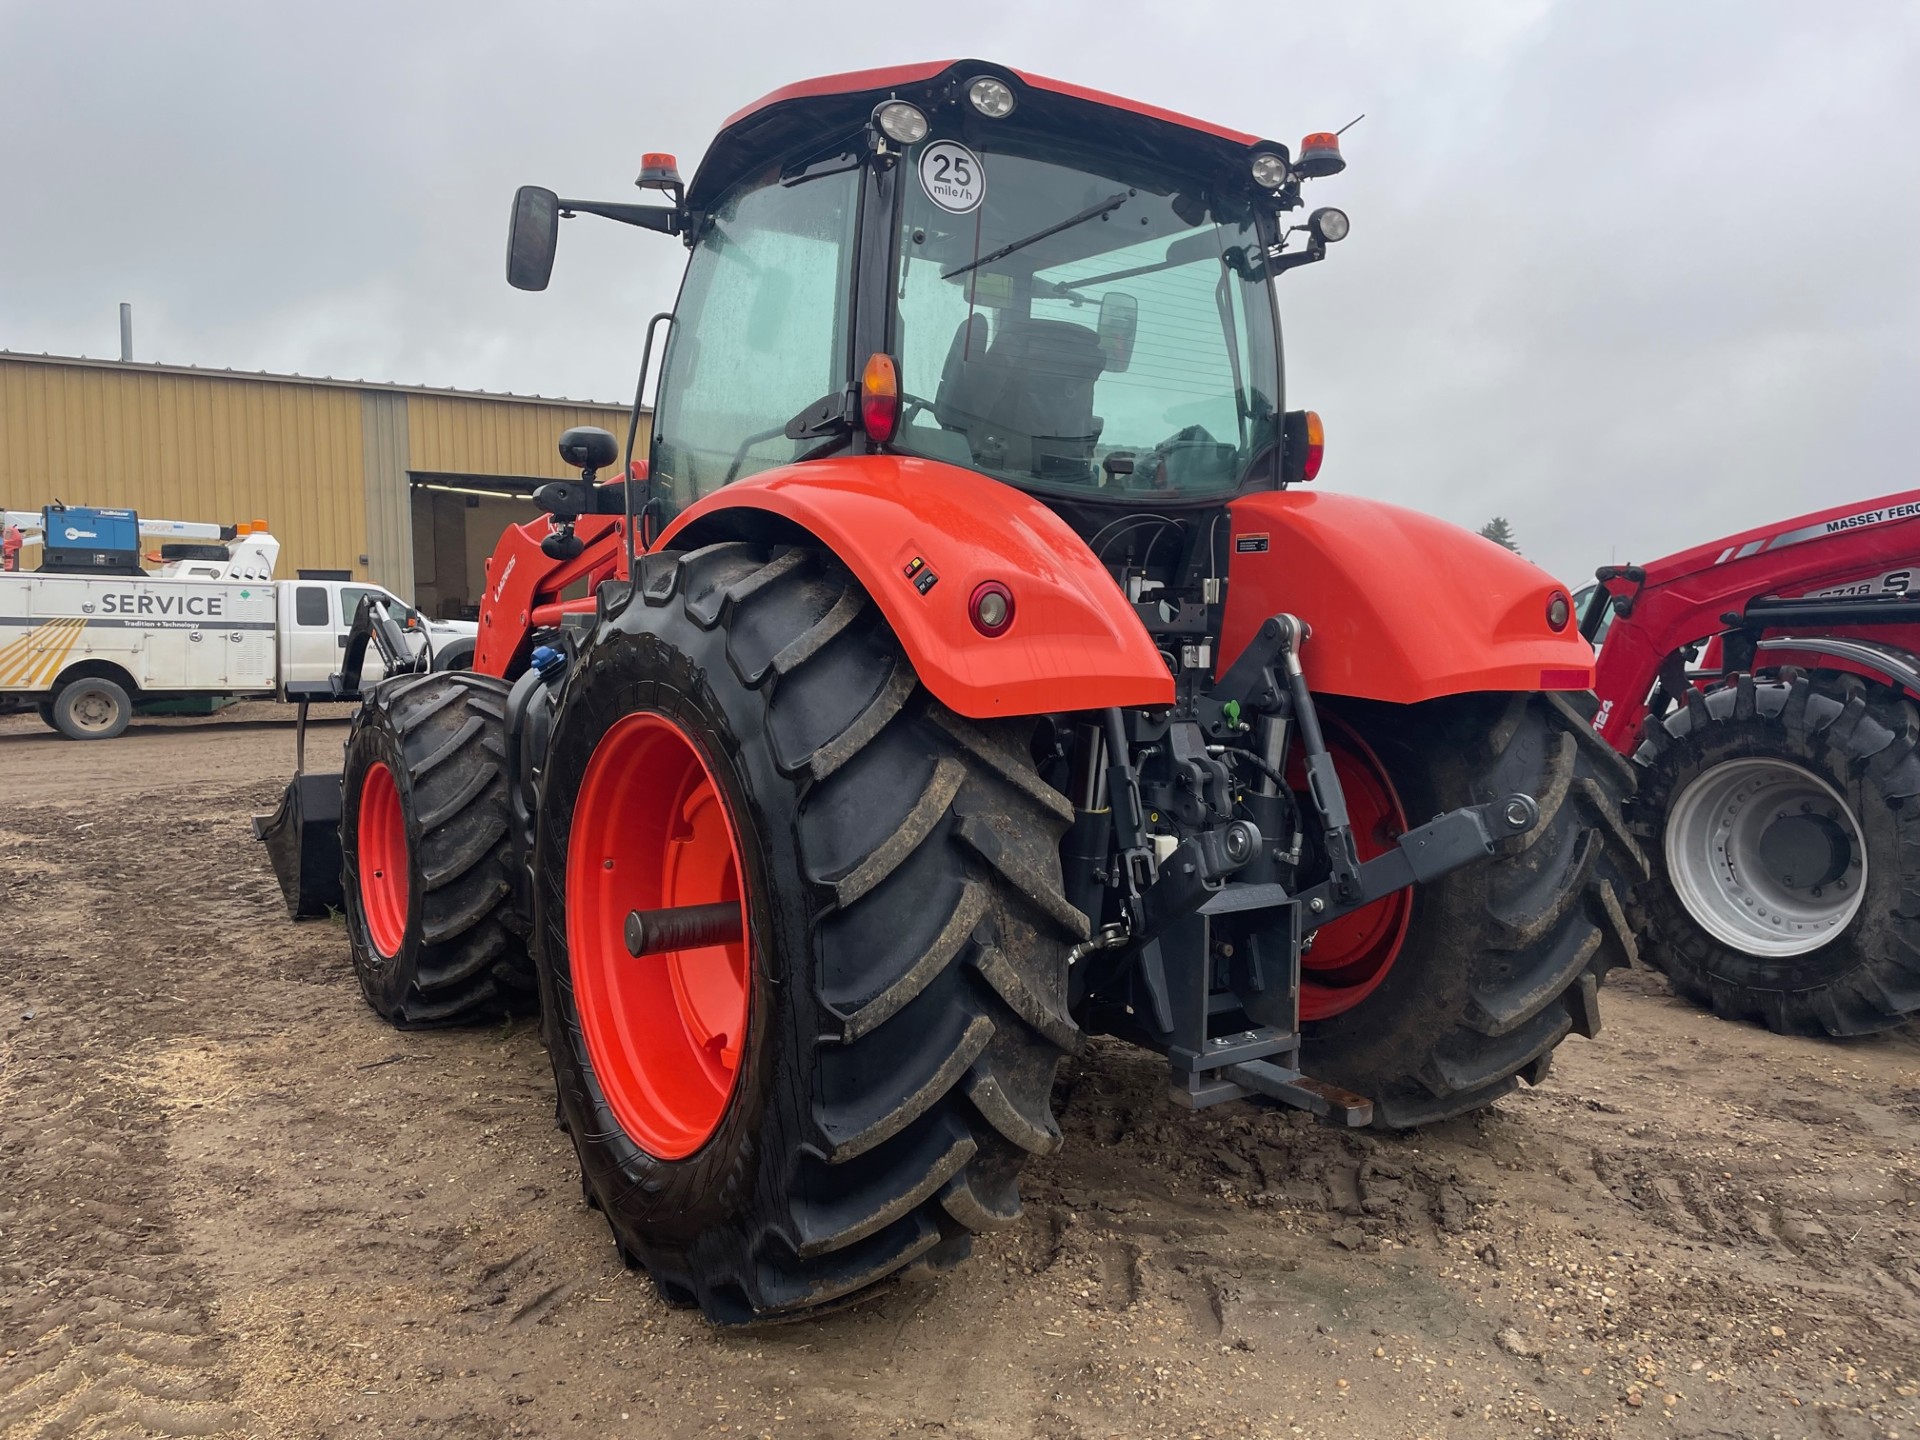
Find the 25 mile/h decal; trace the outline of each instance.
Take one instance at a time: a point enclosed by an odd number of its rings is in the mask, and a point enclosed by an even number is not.
[[[918,173],[925,193],[940,208],[955,214],[970,213],[978,208],[984,198],[985,184],[984,170],[980,158],[965,145],[951,141],[938,141],[923,149],[918,164]]]

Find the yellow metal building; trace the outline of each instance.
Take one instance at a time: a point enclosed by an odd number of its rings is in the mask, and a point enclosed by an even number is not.
[[[338,570],[380,583],[439,617],[470,615],[483,587],[484,559],[503,528],[535,514],[527,496],[540,482],[567,476],[554,442],[571,425],[598,425],[625,439],[629,416],[625,406],[390,384],[0,352],[0,509],[37,510],[48,502],[131,508],[147,517],[223,523],[264,520],[282,545],[279,575],[290,579],[300,569]]]

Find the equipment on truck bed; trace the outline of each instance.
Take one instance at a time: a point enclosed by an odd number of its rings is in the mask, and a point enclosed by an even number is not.
[[[476,625],[429,620],[380,587],[350,580],[273,581],[280,545],[261,522],[228,526],[141,520],[125,511],[123,529],[95,528],[116,555],[128,529],[146,536],[226,536],[221,541],[171,539],[147,557],[156,568],[124,574],[107,565],[0,572],[0,709],[32,705],[47,723],[71,739],[107,739],[122,734],[137,709],[173,713],[234,697],[292,695],[334,673],[354,611],[368,595],[390,607],[436,670],[468,664],[476,643]],[[10,533],[23,520],[41,526],[31,514],[6,513]],[[49,507],[48,515],[74,516],[74,507]]]
[[[665,204],[590,203],[524,187],[514,201],[507,274],[521,289],[545,286],[561,218],[586,212],[680,238],[691,254],[677,309],[649,329],[664,345],[649,453],[588,428],[559,439],[580,479],[540,487],[541,519],[506,531],[490,560],[473,674],[405,674],[362,688],[353,673],[381,617],[364,613],[331,694],[360,696],[331,832],[311,774],[262,828],[295,911],[316,908],[299,877],[337,875],[362,994],[397,1026],[478,1020],[540,1001],[565,1124],[623,1257],[718,1323],[817,1313],[918,1264],[952,1265],[978,1231],[1016,1218],[1023,1163],[1060,1145],[1051,1096],[1057,1062],[1094,1031],[1164,1053],[1175,1099],[1191,1107],[1265,1096],[1342,1125],[1408,1126],[1473,1110],[1544,1076],[1562,1038],[1597,1031],[1599,982],[1633,953],[1620,898],[1637,859],[1619,817],[1632,772],[1570,704],[1592,677],[1565,591],[1527,561],[1417,512],[1312,489],[1325,438],[1317,415],[1285,406],[1274,279],[1323,258],[1349,224],[1330,206],[1298,218],[1303,180],[1342,168],[1333,134],[1289,146],[994,64],[964,60],[829,77],[783,89],[731,119],[687,185],[670,156],[645,156],[640,182]]]
[[[271,580],[280,545],[268,534],[265,521],[227,525],[141,518],[134,510],[68,506],[56,500],[38,512],[0,511],[0,530],[10,535],[11,554],[38,541],[42,550],[38,573],[145,577]],[[158,551],[142,556],[142,538],[162,541]],[[145,569],[143,559],[156,563],[156,570]],[[17,560],[4,568],[17,569]]]
[[[1646,564],[1602,567],[1583,607],[1582,632],[1599,643],[1596,731],[1641,766],[1641,785],[1630,814],[1652,867],[1634,897],[1644,954],[1684,995],[1728,1017],[1761,1021],[1781,1033],[1855,1035],[1895,1025],[1920,1011],[1920,917],[1910,900],[1920,887],[1920,821],[1911,801],[1920,791],[1920,609],[1920,490],[1835,507],[1735,535]]]

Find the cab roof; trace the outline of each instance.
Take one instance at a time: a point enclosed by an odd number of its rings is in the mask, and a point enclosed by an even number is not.
[[[701,209],[741,177],[807,137],[862,124],[880,100],[897,97],[925,107],[959,101],[966,84],[985,74],[1010,82],[1023,106],[1032,102],[1068,118],[1115,121],[1161,152],[1187,141],[1209,151],[1245,154],[1256,148],[1274,150],[1291,160],[1288,147],[1246,133],[1128,98],[983,60],[944,60],[841,73],[798,82],[773,91],[730,116],[707,151],[689,187],[688,204]]]

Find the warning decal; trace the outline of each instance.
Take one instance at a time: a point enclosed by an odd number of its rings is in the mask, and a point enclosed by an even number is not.
[[[920,181],[928,197],[940,208],[956,214],[970,213],[979,207],[984,197],[985,185],[984,171],[980,158],[965,145],[952,141],[939,141],[927,146],[921,154],[918,164]]]

